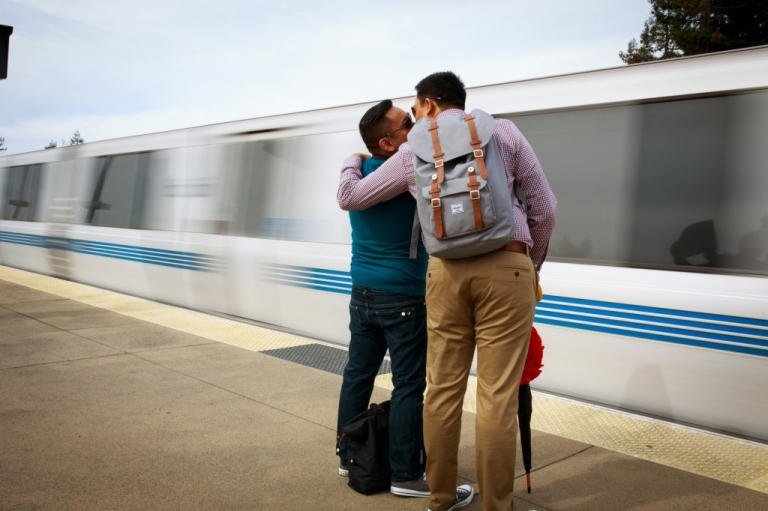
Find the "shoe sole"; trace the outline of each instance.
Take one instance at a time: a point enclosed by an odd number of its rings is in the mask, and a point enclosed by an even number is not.
[[[394,487],[395,486],[391,486],[390,490],[392,494],[399,496],[406,497],[429,497],[430,493],[428,492]]]
[[[348,469],[342,469],[340,466],[338,472],[340,476],[344,477],[348,477],[349,475]]]

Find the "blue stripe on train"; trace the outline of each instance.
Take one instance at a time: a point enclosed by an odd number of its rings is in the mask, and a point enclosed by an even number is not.
[[[537,306],[536,319],[537,323],[724,351],[768,357],[768,320],[687,311],[548,295]],[[0,241],[44,248],[48,248],[197,271],[216,271],[222,267],[220,259],[206,255],[169,250],[145,248],[127,245],[5,232],[0,231]],[[258,272],[261,279],[271,283],[340,294],[350,294],[352,286],[350,272],[289,265],[267,263],[259,265]]]
[[[686,311],[556,296],[546,296],[544,301],[537,304],[536,323],[684,345],[751,355],[768,357],[768,321],[757,319]],[[268,282],[337,293],[349,293],[352,286],[350,274],[346,272],[288,265],[268,264],[261,268],[262,278]]]
[[[720,321],[756,326],[768,329],[768,320],[764,320],[731,316],[686,311],[634,305],[574,298],[564,297],[548,296],[545,301],[548,305],[553,302],[557,302],[585,307],[598,307],[614,309],[630,312],[635,312],[647,314],[657,314],[661,316],[669,316],[682,317],[695,320]]]
[[[694,339],[667,336],[662,334],[651,331],[629,331],[618,328],[614,328],[596,325],[591,325],[557,320],[549,318],[542,318],[537,315],[535,321],[537,323],[591,331],[652,340],[711,349],[759,356],[768,357],[768,347],[756,348],[739,345],[725,344]]]
[[[0,231],[0,241],[31,246],[48,249],[55,249],[122,260],[137,262],[202,272],[212,272],[219,271],[222,267],[222,263],[218,258],[201,254],[170,250],[140,247],[129,245],[37,235],[24,234]]]

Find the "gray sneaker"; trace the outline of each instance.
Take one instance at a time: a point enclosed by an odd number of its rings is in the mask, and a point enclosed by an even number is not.
[[[346,465],[340,464],[339,467],[338,471],[340,476],[345,477],[349,477],[349,474],[348,469]]]
[[[472,501],[474,494],[474,490],[472,486],[468,485],[461,485],[457,487],[456,494],[456,499],[453,505],[449,507],[446,511],[451,511],[458,508],[466,506]],[[427,511],[432,511],[429,507]]]
[[[391,493],[399,496],[408,497],[429,497],[430,491],[428,486],[424,477],[411,481],[397,482],[391,482]]]

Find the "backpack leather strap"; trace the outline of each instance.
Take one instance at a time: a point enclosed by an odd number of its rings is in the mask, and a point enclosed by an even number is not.
[[[440,144],[437,131],[438,127],[436,119],[432,118],[429,130],[431,134],[433,143],[435,163],[435,172],[432,176],[432,182],[430,190],[431,200],[435,225],[435,234],[437,238],[441,238],[445,236],[442,213],[442,208],[439,194],[441,190],[439,186],[444,180],[444,169],[443,154]]]
[[[442,184],[444,180],[444,163],[442,159],[444,155],[442,151],[437,131],[439,129],[435,118],[432,118],[428,130],[431,134],[434,151],[433,157],[435,158],[435,165],[438,176],[437,184]]]
[[[475,222],[477,230],[482,230],[484,225],[480,203],[479,183],[476,177],[476,170],[479,170],[482,177],[487,180],[487,171],[484,162],[484,156],[475,123],[474,118],[471,114],[465,114],[465,120],[470,131],[471,139],[470,144],[472,145],[477,163],[477,169],[472,167],[468,170],[469,178],[470,197],[472,201]]]
[[[469,181],[467,185],[470,189],[470,197],[473,208],[475,222],[477,230],[482,230],[484,227],[484,223],[482,217],[482,213],[480,203],[479,181],[477,179],[476,174],[476,170],[473,166],[468,168]]]
[[[466,114],[465,119],[470,132],[471,138],[470,144],[473,148],[475,157],[478,165],[478,169],[482,178],[487,180],[488,176],[484,160],[484,154],[481,145],[482,141],[480,140],[474,120],[474,117],[470,114]]]

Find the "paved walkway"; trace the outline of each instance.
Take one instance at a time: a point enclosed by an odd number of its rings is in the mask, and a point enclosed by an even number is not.
[[[367,497],[353,492],[337,474],[334,452],[335,416],[341,376],[190,333],[193,328],[172,328],[0,279],[0,510],[228,510],[232,509],[339,510],[425,510],[426,499],[404,499],[385,493]],[[517,510],[768,510],[768,494],[534,430],[533,494],[526,494],[522,466],[517,466]],[[474,415],[468,412],[464,416],[460,462],[461,483],[476,483],[473,459]],[[377,387],[373,400],[385,400],[390,392]],[[481,510],[479,497],[466,510]]]

